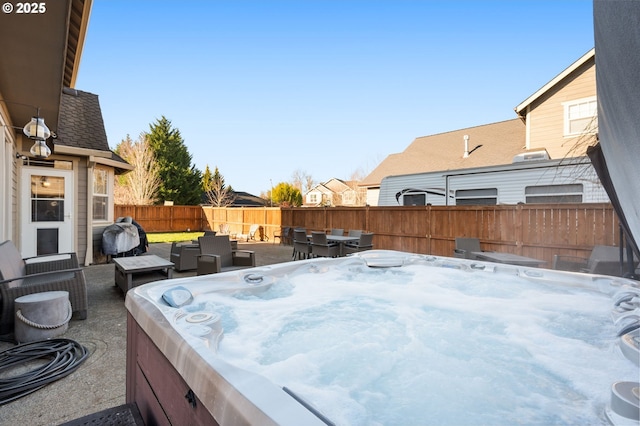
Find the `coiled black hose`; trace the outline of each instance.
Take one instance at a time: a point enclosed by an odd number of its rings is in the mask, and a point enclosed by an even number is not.
[[[68,339],[51,339],[22,344],[8,349],[0,353],[0,372],[2,376],[0,380],[0,405],[10,402],[29,394],[53,382],[70,374],[77,369],[89,354],[87,349],[75,341]],[[28,364],[41,359],[50,360],[45,364],[34,362],[35,368],[19,375],[11,375],[6,372],[13,368],[29,368]]]

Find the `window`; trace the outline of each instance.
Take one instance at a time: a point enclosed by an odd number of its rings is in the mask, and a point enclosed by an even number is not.
[[[313,204],[317,204],[318,202],[318,198],[316,193],[311,193],[308,198],[309,202],[309,203]]]
[[[488,188],[486,189],[473,189],[457,190],[455,193],[456,205],[497,205],[497,195],[498,193],[497,188]]]
[[[343,204],[347,205],[351,205],[355,203],[355,191],[351,190],[348,190],[342,194],[342,200]]]
[[[564,109],[564,132],[565,136],[570,136],[582,134],[588,132],[597,132],[597,102],[595,98],[596,97],[570,102],[563,103]]]
[[[109,219],[109,201],[108,182],[109,174],[107,169],[101,168],[95,168],[93,176],[93,220],[103,220],[105,221]]]
[[[31,220],[34,222],[64,222],[65,181],[64,177],[32,175],[31,178]]]
[[[525,187],[525,202],[533,204],[560,203],[581,203],[583,196],[583,184],[564,184],[562,185],[551,185],[531,186]]]
[[[418,193],[416,194],[404,194],[403,197],[403,205],[406,206],[422,206],[426,205],[426,194],[424,193]]]

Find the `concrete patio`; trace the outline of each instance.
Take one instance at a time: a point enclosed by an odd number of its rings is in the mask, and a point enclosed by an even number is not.
[[[87,348],[90,354],[83,364],[73,373],[31,394],[4,405],[0,406],[0,424],[33,425],[55,425],[125,403],[126,327],[126,310],[124,306],[124,296],[121,290],[114,285],[114,264],[95,265],[84,268],[88,288],[89,310],[88,318],[84,321],[72,320],[66,333],[60,337],[74,340]],[[256,254],[256,265],[260,266],[291,261],[292,247],[266,242],[249,243],[239,242],[239,249],[255,250]],[[169,259],[171,244],[164,243],[150,245],[150,253]],[[175,271],[174,278],[194,276],[196,271],[182,272]],[[0,352],[10,348],[14,344],[0,341]]]

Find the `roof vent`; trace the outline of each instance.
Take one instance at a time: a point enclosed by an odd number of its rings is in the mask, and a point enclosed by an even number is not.
[[[518,154],[514,157],[512,162],[515,163],[533,161],[549,160],[550,158],[546,150],[542,150],[538,151],[534,151]]]
[[[469,142],[469,137],[468,135],[464,135],[463,137],[464,141],[464,151],[463,158],[468,158],[469,156],[469,147],[468,140]]]

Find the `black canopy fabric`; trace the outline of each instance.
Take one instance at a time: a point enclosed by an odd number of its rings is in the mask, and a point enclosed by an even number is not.
[[[631,252],[635,253],[636,258],[640,257],[636,240],[630,232],[630,229],[625,217],[624,212],[620,204],[615,187],[612,182],[607,164],[602,151],[601,145],[599,143],[594,146],[588,148],[587,153],[598,176],[608,195],[620,222],[623,237],[631,251],[627,253],[627,259],[629,259],[629,264],[624,266],[626,271],[625,275],[630,276],[634,274],[635,268],[633,261],[634,257]],[[621,250],[620,259],[624,258]]]
[[[629,244],[637,254],[640,237],[640,192],[638,188],[640,180],[640,67],[640,0],[594,0],[594,23],[598,117],[599,146],[593,147],[588,154],[593,163],[617,213]]]

